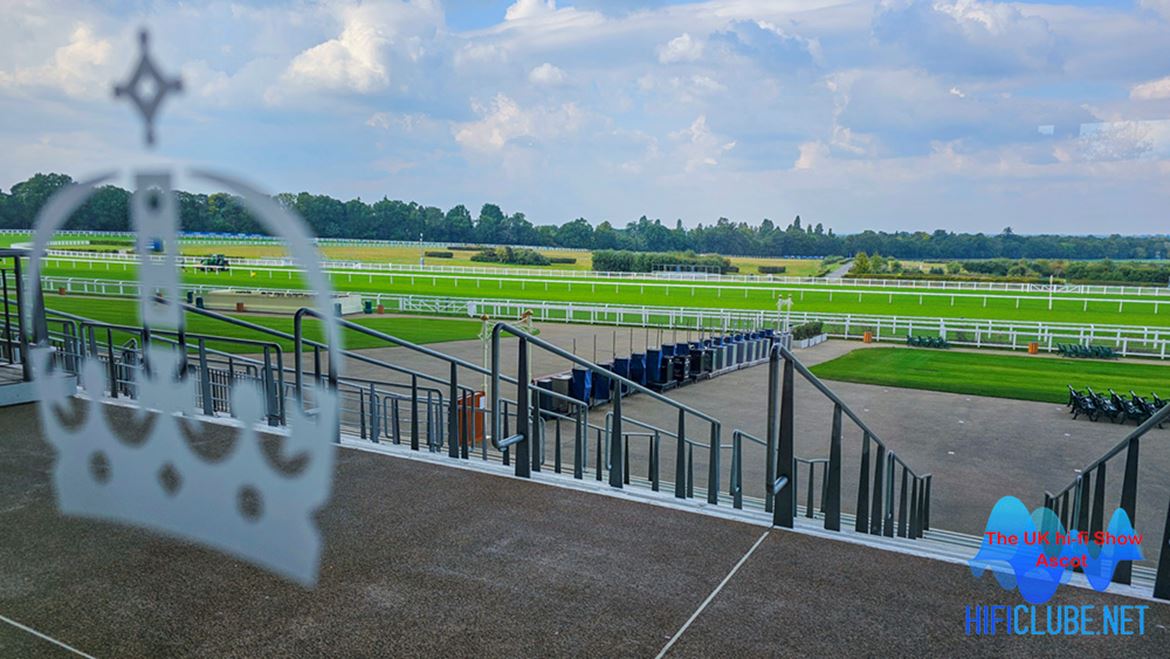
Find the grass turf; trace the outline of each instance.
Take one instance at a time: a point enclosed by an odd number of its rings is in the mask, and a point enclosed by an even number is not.
[[[371,329],[419,344],[471,339],[478,337],[481,327],[478,321],[434,318],[363,315],[346,318]],[[134,325],[137,321],[137,301],[129,299],[47,295],[46,308],[105,322],[121,325]],[[292,349],[293,342],[189,312],[186,316],[186,330],[190,333],[274,342],[287,352]],[[290,315],[250,314],[228,314],[234,317],[268,328],[292,334],[293,322]],[[386,342],[352,330],[345,330],[342,342],[346,349],[356,349],[391,346]],[[226,342],[209,342],[208,347],[232,353],[258,353],[257,347]],[[318,322],[309,318],[306,322],[305,338],[312,340],[320,339],[321,335]],[[115,339],[118,344],[128,339],[129,335],[118,334]]]
[[[799,287],[762,284],[718,286],[712,283],[681,283],[666,285],[661,281],[604,281],[556,279],[551,271],[548,279],[484,275],[424,275],[404,273],[393,274],[352,271],[331,273],[334,290],[373,293],[522,300],[605,303],[677,307],[775,310],[778,295],[792,296],[795,311],[976,319],[1154,326],[1170,326],[1170,300],[1163,299],[1158,306],[1131,298],[1121,309],[1116,301],[1094,300],[1086,302],[1055,297],[1050,311],[1047,295],[1023,295],[1019,300],[993,293],[971,297],[940,295],[895,294],[884,290],[824,291],[813,286]],[[301,276],[290,270],[251,270],[241,267],[225,273],[201,273],[189,268],[182,274],[185,282],[229,287],[266,288],[302,288]],[[69,263],[54,261],[44,271],[45,276],[130,280],[136,277],[136,266],[119,263]]]
[[[1170,366],[1076,359],[1066,359],[906,348],[875,348],[857,350],[810,368],[819,377],[830,380],[1043,402],[1062,403],[1068,401],[1067,384],[1081,389],[1088,385],[1098,392],[1107,394],[1109,387],[1125,395],[1131,390],[1148,397],[1152,391],[1163,397],[1170,396]]]

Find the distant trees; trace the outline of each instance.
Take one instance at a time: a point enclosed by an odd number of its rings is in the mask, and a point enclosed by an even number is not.
[[[1170,259],[1170,236],[1107,236],[1019,235],[1009,227],[996,234],[957,234],[943,230],[892,233],[868,231],[840,237],[821,223],[805,222],[799,215],[785,226],[764,218],[757,226],[724,218],[688,229],[677,220],[672,227],[645,215],[619,228],[606,219],[595,226],[580,217],[560,225],[534,225],[521,211],[507,215],[497,204],[484,204],[476,215],[460,204],[445,212],[436,207],[386,198],[370,203],[357,199],[341,201],[327,195],[279,193],[274,200],[304,217],[318,237],[414,241],[421,238],[433,242],[525,245],[639,252],[691,252],[733,255],[819,257],[851,254],[886,255],[883,273],[901,265],[897,260],[988,259]],[[223,193],[201,194],[178,191],[177,197],[183,230],[196,232],[259,233],[263,231],[236,197]],[[0,194],[0,228],[29,228],[46,199],[72,180],[66,174],[37,174]],[[65,226],[75,229],[127,230],[130,193],[115,186],[101,186]],[[1117,276],[1153,276],[1145,272],[1121,273]],[[869,273],[876,273],[872,257],[867,257]]]

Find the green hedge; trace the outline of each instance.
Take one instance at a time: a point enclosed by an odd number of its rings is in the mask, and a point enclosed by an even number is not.
[[[729,272],[732,266],[729,259],[716,255],[697,255],[693,252],[677,252],[673,253],[655,252],[635,252],[624,250],[598,250],[593,252],[593,269],[598,271],[619,272],[653,272],[656,266],[681,265],[695,265],[716,267],[720,273]]]
[[[447,259],[453,258],[453,252],[449,251],[426,251],[424,253],[426,257],[442,258]]]
[[[535,250],[523,248],[513,248],[509,246],[498,248],[485,248],[471,256],[470,260],[478,262],[493,262],[520,265],[531,265],[542,266],[551,264],[549,258]]]
[[[791,330],[793,340],[802,340],[814,337],[823,334],[823,323],[819,321],[814,321],[795,326]]]
[[[547,257],[550,263],[555,264],[575,264],[577,261],[577,259],[573,257]]]
[[[757,268],[761,274],[781,274],[786,273],[786,266],[779,266],[761,265]]]

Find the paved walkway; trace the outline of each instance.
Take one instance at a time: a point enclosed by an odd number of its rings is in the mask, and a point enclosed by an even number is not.
[[[920,473],[933,473],[932,521],[936,527],[976,534],[983,532],[988,513],[1000,497],[1013,494],[1032,506],[1042,505],[1044,491],[1063,487],[1075,478],[1079,469],[1111,448],[1135,426],[1073,419],[1061,405],[830,381],[829,386],[896,452]],[[766,425],[766,366],[758,366],[669,392],[669,397],[715,416],[723,423],[722,443],[729,445],[733,428],[764,437]],[[540,336],[570,350],[575,339],[578,354],[593,359],[593,339],[597,336],[599,361],[609,360],[615,345],[618,356],[661,342],[685,341],[688,334],[638,330],[542,323]],[[1137,527],[1148,535],[1147,558],[1156,558],[1170,494],[1170,452],[1159,449],[1161,442],[1147,442],[1141,457]],[[808,458],[827,457],[831,407],[825,398],[798,378],[796,401],[797,455]],[[861,433],[847,421],[843,444],[843,485],[845,511],[852,512],[860,462]],[[677,426],[677,414],[674,409],[645,397],[635,396],[626,400],[625,415],[672,431]],[[364,353],[446,378],[449,368],[437,360],[399,349],[374,349]],[[808,367],[852,351],[883,346],[849,341],[830,341],[795,353]],[[744,449],[745,495],[761,497],[765,488],[763,450],[750,442]],[[484,355],[479,340],[441,343],[442,351],[481,364]],[[549,374],[570,368],[567,361],[533,349],[533,375]],[[631,443],[631,468],[634,474],[648,474],[648,442],[638,439]],[[661,477],[674,480],[674,445],[662,443]],[[690,417],[687,428],[688,437],[703,444],[709,442],[709,426]],[[500,362],[505,373],[515,373],[516,341],[506,341]],[[707,481],[707,452],[695,450],[695,482],[702,488]],[[365,377],[387,377],[386,370],[353,362],[346,369]],[[726,491],[731,461],[726,450],[721,461],[721,490]],[[590,411],[590,423],[604,425],[608,406]],[[474,386],[482,386],[482,376],[461,371],[460,379]],[[566,461],[571,454],[572,432],[564,432],[562,442]],[[1119,486],[1122,469],[1120,462],[1111,471],[1110,487]],[[1170,430],[1158,430],[1152,437],[1170,437]],[[591,444],[589,461],[596,460]]]
[[[834,279],[841,279],[849,272],[853,265],[853,261],[850,259],[841,264],[825,275],[825,279],[833,280]]]
[[[1008,655],[1163,656],[1170,639],[1170,606],[1154,603],[1146,613],[1146,635],[1114,638],[967,637],[963,626],[966,604],[1019,604],[1018,596],[958,566],[594,494],[353,450],[340,451],[332,499],[317,517],[326,545],[318,587],[308,591],[220,554],[116,524],[58,516],[50,482],[52,455],[40,435],[32,406],[0,409],[0,629],[0,657],[74,656],[63,645],[94,656],[575,656],[654,657],[670,644],[668,656],[999,656]],[[1051,604],[1150,604],[1068,587],[1057,594]],[[195,444],[223,443],[229,431],[216,426]]]

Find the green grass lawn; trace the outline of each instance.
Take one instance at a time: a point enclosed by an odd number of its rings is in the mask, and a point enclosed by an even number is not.
[[[995,293],[975,297],[899,295],[883,290],[842,291],[830,292],[816,286],[796,286],[689,283],[665,284],[661,281],[604,281],[556,279],[553,272],[543,280],[492,275],[451,277],[440,275],[366,273],[353,271],[331,274],[334,290],[355,292],[477,298],[646,305],[652,306],[775,310],[778,296],[792,297],[795,311],[931,317],[1154,326],[1170,326],[1170,298],[1155,306],[1130,300],[1120,309],[1118,303],[1099,300],[1085,302],[1055,297],[1050,311],[1046,295],[1028,295],[1018,301]],[[241,267],[225,273],[201,273],[188,268],[182,279],[189,283],[256,288],[303,288],[300,275],[290,270],[249,270]],[[45,276],[130,280],[136,278],[136,268],[131,264],[76,263],[45,268]]]
[[[479,321],[452,319],[363,315],[346,318],[367,327],[415,343],[423,344],[477,338],[481,328]],[[129,299],[48,295],[46,299],[46,308],[119,325],[134,325],[137,321],[137,301]],[[276,342],[286,351],[292,349],[292,342],[189,312],[186,316],[186,330],[191,333]],[[293,330],[292,316],[263,314],[228,314],[252,323],[291,334]],[[345,349],[387,347],[391,344],[352,330],[346,330],[343,337]],[[229,343],[208,343],[209,347],[233,353],[252,353],[260,351],[255,347]],[[321,335],[319,324],[311,319],[306,321],[306,339],[319,339]],[[119,335],[114,339],[121,344],[130,335]]]
[[[1152,390],[1164,398],[1170,396],[1170,366],[1075,359],[1066,359],[906,348],[858,349],[810,369],[823,379],[983,396],[1058,403],[1067,401],[1067,384],[1080,389],[1086,386],[1106,395],[1109,388],[1127,394],[1131,389],[1147,398]]]

